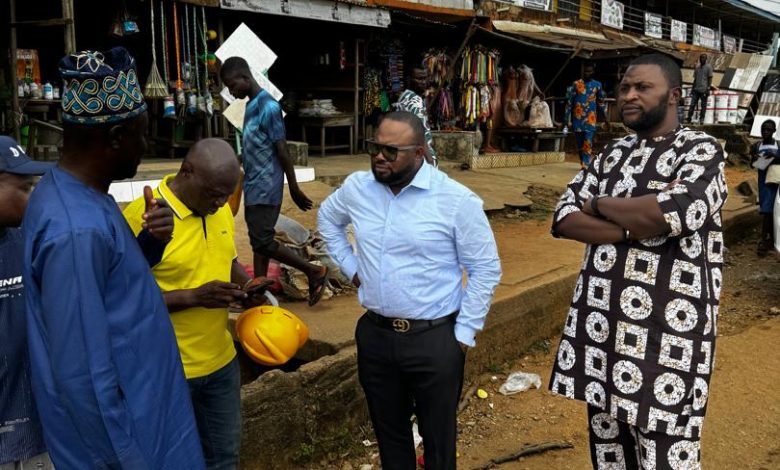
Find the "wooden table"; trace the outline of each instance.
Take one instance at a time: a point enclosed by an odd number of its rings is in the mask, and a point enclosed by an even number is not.
[[[62,121],[62,106],[61,99],[52,100],[33,98],[20,98],[19,101],[23,112],[31,117],[38,118],[43,121],[50,121],[50,116],[49,115],[53,110],[55,119],[58,123]]]
[[[27,118],[28,129],[28,138],[27,153],[32,157],[38,159],[49,160],[52,152],[60,152],[62,144],[62,105],[60,99],[46,100],[48,99],[26,97],[19,99],[20,108]]]
[[[309,145],[312,151],[319,150],[322,157],[324,157],[326,150],[348,148],[351,155],[354,153],[354,143],[353,139],[354,125],[354,114],[337,114],[339,115],[317,116],[299,116],[302,129],[302,140],[307,143],[307,127],[314,127],[320,129],[320,145]],[[348,144],[336,144],[326,145],[325,141],[327,128],[336,128],[339,127],[349,127],[349,140]]]
[[[560,151],[561,147],[561,141],[564,137],[564,134],[560,131],[552,129],[533,129],[520,127],[516,128],[503,127],[495,129],[495,134],[504,140],[509,135],[530,139],[532,142],[532,152],[539,152],[539,142],[542,140],[554,140],[554,151]]]

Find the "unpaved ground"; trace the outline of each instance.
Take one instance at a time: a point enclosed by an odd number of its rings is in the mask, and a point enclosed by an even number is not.
[[[719,321],[715,371],[712,384],[709,411],[703,433],[703,463],[705,469],[780,469],[780,390],[780,357],[775,350],[780,339],[780,317],[771,313],[772,307],[780,307],[780,255],[773,254],[761,260],[755,256],[756,233],[742,243],[731,247],[727,253]],[[493,458],[513,453],[525,446],[549,442],[570,442],[573,449],[551,451],[500,465],[496,468],[511,470],[588,469],[590,465],[584,404],[553,396],[546,390],[558,337],[539,342],[526,356],[504,364],[490,364],[477,382],[490,395],[487,399],[471,398],[468,406],[459,418],[459,469],[483,468]],[[509,210],[489,215],[507,275],[510,268],[538,261],[538,256],[544,256],[547,262],[571,263],[571,256],[581,256],[581,249],[572,242],[561,241],[560,249],[539,253],[520,252],[512,248],[518,243],[531,243],[549,235],[551,211],[560,190],[539,185],[530,187],[528,194],[535,203],[530,211]],[[333,452],[315,462],[302,459],[300,468],[315,469],[358,470],[363,464],[372,463],[375,470],[379,468],[375,444],[365,448],[359,441],[375,438],[369,426],[356,430],[345,438],[341,452]],[[507,397],[497,393],[507,374],[517,369],[541,375],[542,388]],[[727,177],[731,185],[752,176],[751,172],[727,167]],[[284,209],[298,220],[308,217],[289,205]],[[328,189],[323,187],[315,197],[327,195]]]
[[[780,379],[780,356],[776,351],[780,333],[780,317],[769,312],[772,307],[780,306],[779,258],[776,254],[763,259],[755,257],[755,236],[729,250],[719,321],[715,372],[711,389],[710,407],[703,432],[703,466],[709,469],[780,469],[780,393],[776,389]],[[568,441],[574,445],[574,449],[553,451],[501,465],[500,469],[587,469],[589,465],[585,408],[583,404],[553,396],[546,390],[558,337],[538,344],[533,353],[519,360],[496,366],[493,373],[482,377],[481,387],[490,393],[489,399],[472,398],[469,406],[460,418],[461,431],[459,440],[460,462],[459,468],[468,469],[485,465],[492,458],[515,452],[525,445],[554,441]],[[542,375],[543,388],[507,397],[496,392],[508,373],[517,369]]]
[[[780,334],[780,316],[771,313],[772,307],[780,306],[780,258],[776,253],[760,260],[755,254],[756,233],[728,251],[719,322],[716,360],[709,409],[703,432],[703,464],[705,469],[780,469],[780,391],[780,356],[777,351]],[[590,469],[585,410],[584,404],[554,396],[546,390],[558,337],[538,343],[528,355],[508,363],[491,365],[479,379],[479,387],[488,392],[488,399],[471,398],[468,406],[459,417],[459,469],[477,469],[489,463],[490,459],[513,453],[526,445],[550,442],[570,442],[574,449],[551,451],[500,465],[495,468],[513,470]],[[508,374],[518,370],[540,374],[543,388],[509,396],[500,395],[497,390]],[[358,469],[360,464],[376,460],[374,447],[346,457],[347,461],[333,462],[323,467]]]

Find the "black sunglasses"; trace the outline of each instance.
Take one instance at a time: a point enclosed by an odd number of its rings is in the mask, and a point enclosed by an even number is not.
[[[377,143],[376,141],[370,139],[366,139],[367,153],[372,157],[376,157],[381,152],[385,160],[389,162],[393,162],[397,159],[399,151],[415,149],[421,146],[417,145],[397,146]]]

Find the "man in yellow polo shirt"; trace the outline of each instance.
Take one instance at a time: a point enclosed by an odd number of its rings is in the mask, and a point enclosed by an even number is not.
[[[151,269],[162,291],[174,327],[186,377],[188,381],[205,459],[208,469],[237,469],[240,444],[240,374],[233,341],[227,327],[229,304],[247,302],[247,295],[242,289],[251,279],[237,261],[234,239],[234,221],[227,200],[236,186],[239,176],[239,162],[233,150],[224,140],[205,139],[197,142],[187,154],[178,173],[166,176],[154,192],[154,197],[165,200],[174,212],[174,226],[173,237],[166,247],[160,262]],[[138,198],[125,209],[124,214],[134,232],[140,232],[143,222],[145,198]]]

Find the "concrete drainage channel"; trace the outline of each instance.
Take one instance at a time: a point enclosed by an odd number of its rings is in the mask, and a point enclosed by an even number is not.
[[[338,350],[326,344],[314,343],[306,346],[293,363],[283,369],[263,370],[253,366],[246,358],[242,359],[242,374],[248,382],[242,388],[243,437],[241,459],[243,469],[300,469],[329,455],[339,455],[367,438],[373,440],[365,400],[357,377],[356,350],[353,343]],[[466,382],[473,380],[491,364],[500,364],[520,356],[535,342],[557,335],[562,327],[578,272],[578,265],[574,264],[557,272],[553,281],[518,291],[496,300],[492,306],[485,329],[480,335],[479,346],[470,352],[466,368]],[[760,222],[753,207],[724,215],[724,228],[726,243],[740,239]]]
[[[261,372],[257,378],[242,387],[243,440],[242,445],[242,469],[294,469],[304,467],[306,463],[332,453],[338,454],[366,438],[373,439],[363,393],[358,381],[355,345],[349,345],[334,353],[322,356],[309,362],[300,361],[285,370],[275,369]],[[488,364],[498,364],[519,356],[538,340],[548,338],[560,329],[571,295],[571,289],[576,279],[576,271],[562,276],[558,280],[493,303],[485,331],[481,334],[479,347],[469,352],[465,381],[471,380],[482,372]],[[245,374],[249,369],[242,367]]]

